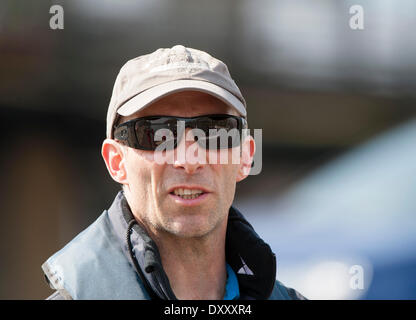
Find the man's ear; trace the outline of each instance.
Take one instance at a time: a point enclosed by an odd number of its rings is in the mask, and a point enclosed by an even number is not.
[[[126,184],[127,175],[125,165],[125,151],[121,144],[112,139],[106,139],[103,141],[101,153],[109,173],[112,178],[117,182],[121,184]]]
[[[256,147],[254,138],[250,135],[247,135],[241,146],[242,150],[241,153],[239,170],[237,176],[236,181],[238,182],[243,180],[249,175],[254,157]]]

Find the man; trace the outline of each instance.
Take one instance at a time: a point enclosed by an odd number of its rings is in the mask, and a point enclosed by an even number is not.
[[[237,183],[248,176],[255,152],[255,141],[251,136],[242,134],[246,126],[246,104],[241,92],[232,79],[225,64],[202,51],[178,45],[168,49],[162,49],[129,61],[123,66],[116,80],[107,115],[107,137],[102,146],[102,155],[112,178],[122,186],[113,203],[95,222],[44,263],[42,267],[52,288],[58,290],[48,299],[204,299],[208,300],[257,299],[298,299],[303,297],[294,290],[285,287],[276,280],[276,259],[270,248],[256,233],[240,212],[232,206]],[[229,134],[224,141],[219,132],[228,134],[238,132],[238,138]],[[230,161],[236,149],[239,161]],[[163,136],[158,136],[158,130],[167,130]],[[227,161],[220,161],[225,152]],[[202,135],[195,137],[198,130]],[[195,153],[203,155],[195,158]]]

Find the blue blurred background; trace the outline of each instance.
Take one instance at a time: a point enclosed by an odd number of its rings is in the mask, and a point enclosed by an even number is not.
[[[120,67],[128,59],[165,47],[181,44],[203,50],[225,61],[247,101],[249,127],[263,129],[262,172],[238,184],[235,203],[275,252],[278,260],[278,278],[311,299],[416,299],[416,70],[416,43],[412,32],[416,27],[416,2],[412,0],[314,0],[205,1],[179,0],[94,0],[42,1],[5,0],[0,3],[0,84],[1,150],[0,299],[43,299],[52,292],[43,280],[40,264],[93,221],[110,204],[119,187],[108,176],[100,154],[101,143],[105,136],[105,117],[114,81]],[[53,30],[49,28],[50,6],[60,4],[64,10],[64,30]],[[352,30],[349,25],[351,5],[360,4],[364,10],[364,30]]]

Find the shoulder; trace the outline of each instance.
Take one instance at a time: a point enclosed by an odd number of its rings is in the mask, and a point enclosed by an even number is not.
[[[269,300],[307,300],[304,296],[295,290],[295,289],[287,287],[284,284],[277,280],[276,279],[275,283],[271,296],[270,295]]]
[[[43,264],[42,268],[51,287],[59,292],[51,295],[47,300],[72,299],[95,299],[99,300],[114,299],[121,299],[125,300],[134,299],[148,299],[148,294],[134,269],[123,250],[123,244],[111,228],[106,210],[102,215],[86,229],[73,239],[62,249],[56,253]]]

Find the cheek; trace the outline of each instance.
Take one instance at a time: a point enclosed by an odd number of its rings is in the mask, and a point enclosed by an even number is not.
[[[238,174],[239,166],[236,164],[221,164],[219,165],[212,165],[213,170],[215,171],[219,179],[219,183],[218,188],[223,197],[225,195],[229,203],[234,198],[236,182]]]
[[[158,170],[157,165],[153,161],[153,153],[148,151],[136,150],[131,150],[128,155],[126,159],[126,165],[127,179],[130,186],[133,190],[140,192],[148,192],[151,188],[152,184],[155,174]]]
[[[241,161],[240,152],[240,148],[235,148],[231,149],[222,149],[218,151],[211,150],[207,152],[207,162],[219,178],[221,182],[221,186],[218,187],[226,186],[229,187],[236,184]]]

